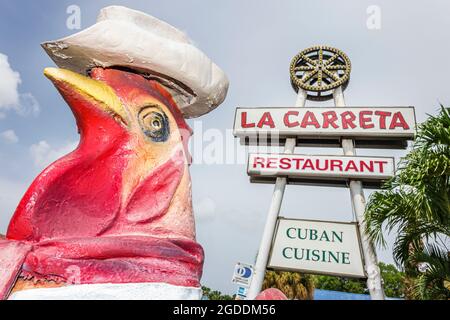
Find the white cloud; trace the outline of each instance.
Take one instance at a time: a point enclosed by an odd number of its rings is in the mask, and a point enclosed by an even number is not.
[[[35,116],[39,115],[40,111],[40,106],[38,102],[34,96],[30,93],[24,93],[19,95],[19,104],[15,106],[15,109],[17,113],[21,116],[31,116],[29,115]]]
[[[21,82],[20,74],[17,72],[12,70],[9,64],[8,59],[6,55],[0,53],[0,108],[10,108],[14,106],[19,104],[19,98],[18,87]]]
[[[62,146],[58,147],[52,147],[47,141],[43,140],[36,144],[33,144],[30,148],[30,153],[33,159],[34,164],[37,168],[41,169],[49,165],[56,160],[69,153],[74,150],[77,146],[79,142],[70,142]]]
[[[0,136],[1,140],[8,144],[14,144],[18,142],[19,140],[19,139],[16,134],[13,130],[8,130],[1,133],[0,132]]]
[[[0,119],[5,117],[4,111],[11,110],[15,110],[20,116],[37,115],[39,114],[40,108],[37,101],[31,93],[19,93],[19,86],[22,82],[19,72],[13,70],[10,65],[7,56],[1,53],[0,54],[0,112]]]

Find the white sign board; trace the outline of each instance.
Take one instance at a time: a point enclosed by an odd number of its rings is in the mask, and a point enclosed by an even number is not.
[[[269,264],[269,268],[284,270],[299,271],[309,273],[326,274],[350,277],[365,277],[363,262],[358,234],[357,225],[354,223],[344,223],[289,219],[279,218],[277,231],[273,245]]]
[[[250,154],[249,158],[247,171],[250,176],[273,177],[280,176],[295,177],[302,177],[320,179],[336,179],[345,180],[349,179],[368,180],[386,180],[394,175],[394,159],[390,157],[377,157],[343,156],[311,155],[286,154]]]
[[[355,138],[362,137],[402,139],[413,139],[416,124],[414,107],[349,107],[341,108],[331,107],[327,108],[317,107],[302,107],[300,108],[237,108],[235,116],[234,135],[238,137],[249,137],[261,135],[278,135],[280,138],[290,136],[319,139],[329,137],[350,137]]]
[[[252,265],[240,263],[237,263],[234,270],[233,279],[232,277],[232,282],[240,285],[241,286],[249,287],[250,286],[253,275],[254,270]]]

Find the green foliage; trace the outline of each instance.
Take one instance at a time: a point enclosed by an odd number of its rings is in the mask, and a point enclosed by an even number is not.
[[[412,261],[418,263],[423,263],[427,264],[428,270],[418,276],[414,282],[413,293],[414,298],[423,300],[434,299],[448,300],[450,297],[450,289],[449,285],[450,281],[450,265],[449,252],[445,253],[435,245],[428,245],[421,251],[414,254],[411,258]]]
[[[313,276],[294,272],[276,271],[267,271],[264,279],[263,286],[263,290],[271,288],[275,288],[278,289],[284,293],[288,299],[295,300],[312,300],[314,292],[314,280]]]
[[[345,292],[363,294],[367,293],[366,285],[364,280],[354,279],[341,277],[327,276],[323,275],[315,276],[315,287],[318,289]]]
[[[235,295],[232,296],[228,295],[224,295],[219,291],[215,290],[211,290],[211,289],[205,286],[202,286],[203,296],[206,297],[207,300],[233,300],[235,299]]]
[[[403,268],[412,280],[414,298],[429,299],[440,299],[444,297],[450,298],[450,292],[442,285],[442,291],[436,292],[430,283],[442,282],[449,277],[448,268],[448,252],[445,239],[449,239],[450,233],[450,109],[442,107],[439,115],[431,117],[418,127],[416,138],[411,151],[401,160],[398,171],[394,177],[384,185],[384,190],[373,193],[369,201],[366,212],[366,231],[374,242],[381,246],[385,246],[384,232],[390,233],[397,229],[397,235],[394,245],[393,252],[396,263]],[[423,274],[417,271],[418,265],[425,262],[433,266]],[[440,267],[447,263],[447,268]],[[436,279],[437,274],[442,278]],[[434,250],[429,250],[432,245]]]
[[[389,264],[385,264],[380,261],[379,266],[380,270],[383,281],[384,290],[387,297],[392,297],[401,298],[405,297],[405,276],[404,272],[399,271],[394,265]]]
[[[326,276],[320,275],[322,276],[315,276],[315,287],[318,289],[338,291],[361,294],[368,294],[368,289],[365,280],[361,279],[347,278],[342,277]],[[379,263],[379,265],[383,281],[386,296],[391,297],[397,297],[399,298],[404,297],[404,287],[405,276],[403,272],[397,270],[397,268],[393,265]]]

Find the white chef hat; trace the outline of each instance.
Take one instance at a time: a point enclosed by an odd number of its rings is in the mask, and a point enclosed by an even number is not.
[[[43,43],[43,47],[58,67],[68,69],[81,74],[86,74],[94,67],[125,67],[153,78],[158,78],[171,92],[178,104],[185,118],[194,118],[209,112],[222,103],[226,96],[229,83],[225,73],[202,52],[194,46],[188,37],[181,31],[165,22],[144,13],[121,6],[111,6],[101,9],[96,24],[80,32],[62,39]]]

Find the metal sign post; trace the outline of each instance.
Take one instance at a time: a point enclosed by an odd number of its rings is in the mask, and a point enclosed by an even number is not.
[[[349,185],[352,203],[359,226],[359,229],[367,276],[367,284],[372,300],[384,300],[385,296],[382,283],[381,273],[378,264],[376,253],[373,245],[365,232],[365,226],[366,228],[364,217],[366,202],[361,181],[354,180],[350,180]],[[342,139],[342,146],[344,155],[351,156],[356,155],[353,140],[351,139]],[[336,107],[345,107],[345,101],[342,87],[338,87],[333,93],[334,101]]]
[[[284,194],[287,182],[287,177],[277,177],[271,202],[271,203],[267,217],[262,239],[254,269],[254,275],[247,295],[248,299],[253,300],[261,291],[268,261],[272,242]],[[293,154],[296,144],[296,138],[287,138],[285,143],[284,152],[286,154]],[[297,107],[304,107],[306,103],[307,92],[300,88],[298,92],[296,104]]]

